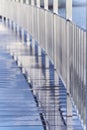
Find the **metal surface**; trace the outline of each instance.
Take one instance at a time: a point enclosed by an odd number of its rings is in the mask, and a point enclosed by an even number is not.
[[[54,13],[58,14],[58,0],[53,0],[53,9]]]
[[[72,21],[72,4],[73,0],[66,0],[66,19],[68,19]]]

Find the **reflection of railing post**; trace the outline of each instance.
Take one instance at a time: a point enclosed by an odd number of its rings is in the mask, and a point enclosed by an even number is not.
[[[68,19],[72,20],[72,0],[66,0],[66,19]]]
[[[67,84],[66,82],[67,90],[67,130],[72,130],[72,106],[70,98],[70,59],[69,61],[70,57],[69,46],[70,39],[69,41],[69,35],[70,31],[69,22],[67,22],[67,42],[66,40],[67,44]]]
[[[58,14],[58,0],[53,0],[53,12],[57,14]]]

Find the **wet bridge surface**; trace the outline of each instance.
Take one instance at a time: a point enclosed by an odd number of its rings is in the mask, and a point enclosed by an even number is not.
[[[3,25],[0,25],[0,130],[37,130],[43,130],[43,128],[41,120],[39,114],[40,111],[39,111],[34,99],[33,95],[32,94],[31,89],[29,85],[25,79],[21,71],[18,67],[16,63],[5,49],[3,45],[7,42],[9,43],[13,41],[14,43],[14,37],[11,37],[11,36],[6,29],[1,26]],[[15,41],[16,43],[16,38]]]
[[[54,66],[49,60],[46,54],[41,49],[37,44],[33,44],[33,39],[29,41],[29,43],[28,44],[24,44],[15,34],[15,33],[10,30],[8,30],[5,26],[0,23],[0,130],[42,130],[46,129],[51,130],[66,130],[67,128],[66,123],[67,119],[66,114],[67,109],[66,108],[66,90],[63,84],[60,79],[59,80],[55,69]],[[82,130],[81,124],[74,108],[73,106],[73,128],[75,128],[75,130]]]

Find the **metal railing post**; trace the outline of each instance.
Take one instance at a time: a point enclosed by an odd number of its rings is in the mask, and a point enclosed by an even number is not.
[[[72,0],[66,0],[66,19],[72,20]]]
[[[67,84],[66,82],[67,90],[67,130],[72,130],[73,129],[72,126],[72,106],[70,98],[70,52],[69,48],[70,42],[70,24],[71,23],[67,22],[67,37],[66,41],[67,47]]]
[[[29,4],[29,0],[26,0],[26,4]]]
[[[36,3],[38,8],[37,9],[37,39],[39,43],[40,39],[40,31],[39,27],[40,25],[39,21],[40,17],[39,11],[40,5],[40,0],[37,0]]]
[[[55,14],[53,16],[53,57],[54,67],[56,70],[56,50],[57,38],[56,31],[57,33],[56,29],[57,27],[56,22],[57,24],[56,14],[58,14],[58,0],[53,0],[53,11]],[[56,74],[54,78],[56,79]]]
[[[86,63],[85,67],[86,71],[86,76],[83,77],[86,77],[86,100],[85,98],[86,102],[86,113],[85,111],[86,115],[86,118],[84,122],[86,122],[86,126],[85,130],[87,130],[87,32],[85,32],[84,35],[84,43],[86,47],[85,54],[86,52],[86,59],[85,57]],[[87,29],[87,28],[86,27],[86,29]]]
[[[35,4],[34,0],[31,1],[32,9],[32,24],[31,22],[32,28],[32,34],[34,37],[34,15],[35,11],[34,13],[34,6]]]
[[[20,0],[21,3],[23,3],[23,0]]]
[[[32,6],[33,4],[33,7],[35,3],[34,0],[32,0],[31,3]]]
[[[45,48],[47,51],[47,43],[48,45],[47,40],[47,34],[48,30],[47,25],[47,11],[45,11]],[[48,10],[48,0],[44,0],[44,9],[47,10]],[[45,58],[46,62],[46,66],[48,66],[48,62]]]
[[[44,0],[44,9],[48,10],[48,0]]]
[[[38,8],[39,6],[40,8],[40,0],[37,0],[37,4],[36,2]]]
[[[53,12],[57,14],[58,14],[58,0],[53,0]]]
[[[37,28],[36,32],[37,30],[37,39],[39,42],[40,36],[39,37],[40,34],[39,23],[40,25],[39,20],[40,16],[39,15],[40,1],[41,0],[36,0],[36,6],[38,7],[36,11],[36,16],[37,14],[36,18],[37,16],[37,26],[36,24]],[[38,45],[38,55],[42,53],[39,51],[40,50]]]

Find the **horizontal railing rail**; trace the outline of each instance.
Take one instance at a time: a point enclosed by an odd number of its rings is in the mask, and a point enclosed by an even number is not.
[[[0,15],[9,19],[17,24],[22,28],[26,30],[29,34],[33,36],[36,41],[38,41],[39,45],[43,48],[49,56],[53,62],[57,71],[62,78],[63,81],[73,100],[75,104],[81,119],[83,120],[84,124],[85,126],[86,124],[86,98],[86,88],[87,84],[86,77],[87,76],[86,72],[87,64],[86,58],[87,60],[86,52],[87,54],[86,47],[86,30],[80,28],[70,21],[65,19],[61,17],[56,14],[44,9],[29,5],[13,1],[7,0],[0,0]]]

